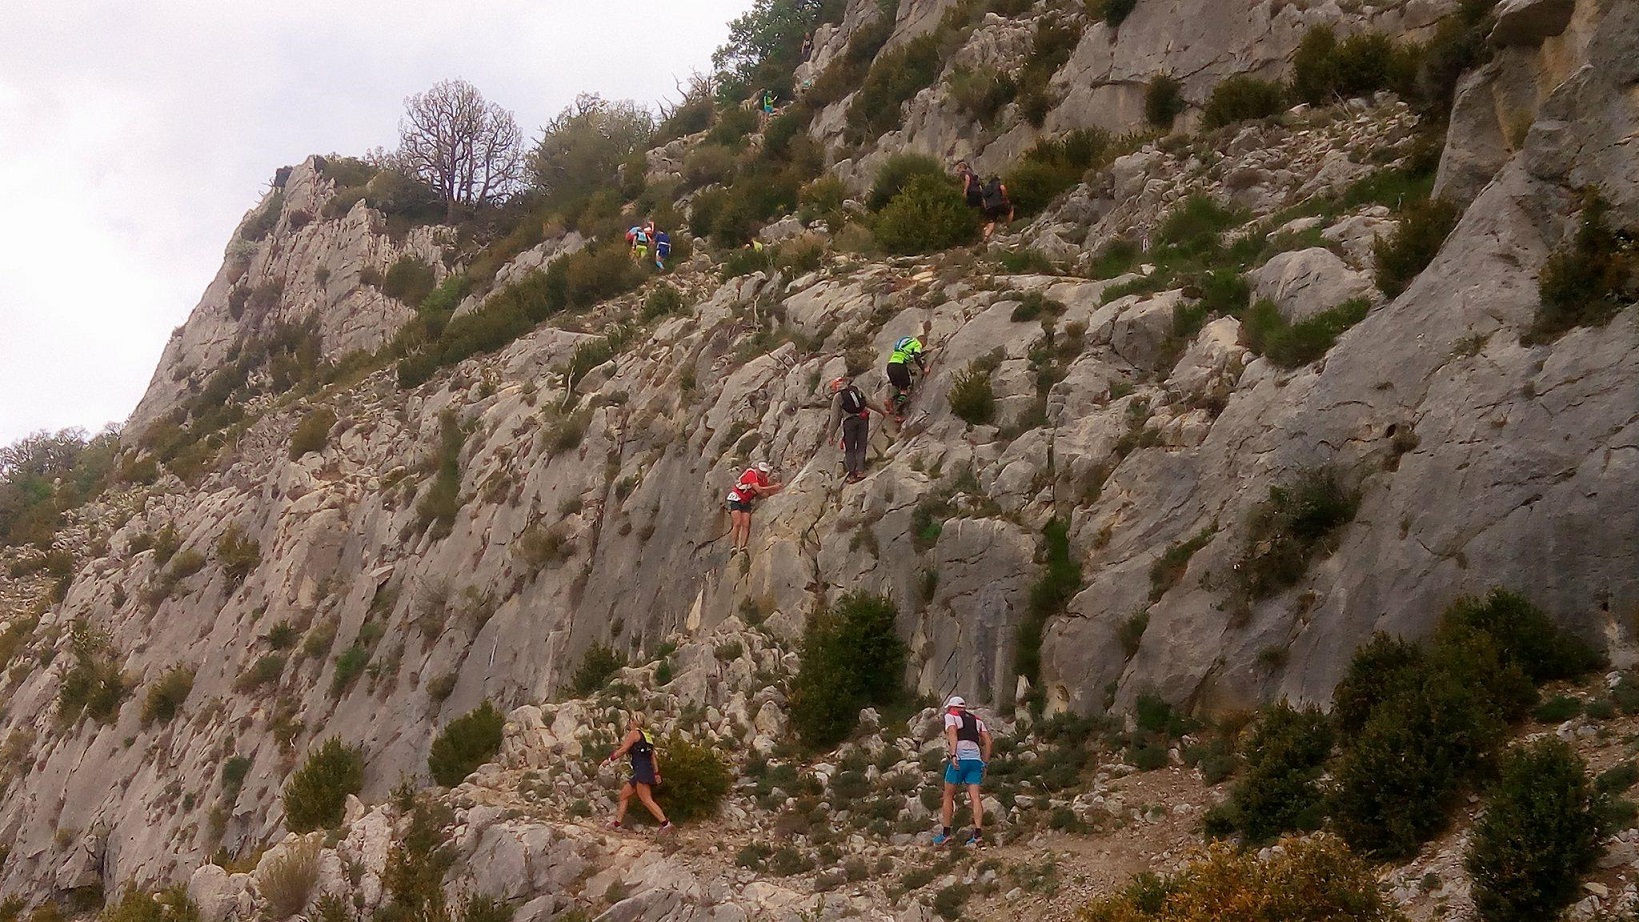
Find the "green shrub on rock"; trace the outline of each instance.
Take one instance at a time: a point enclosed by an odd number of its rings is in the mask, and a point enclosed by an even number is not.
[[[302,768],[292,775],[283,790],[287,829],[300,833],[322,828],[330,828],[341,824],[347,796],[362,791],[364,779],[364,760],[361,748],[344,745],[337,737],[330,737],[310,753]]]
[[[1410,204],[1401,212],[1398,226],[1393,233],[1373,243],[1377,285],[1389,297],[1398,297],[1434,259],[1455,225],[1460,213],[1455,205],[1442,199],[1433,199]]]
[[[1499,779],[1489,794],[1484,813],[1471,835],[1464,863],[1473,878],[1473,896],[1483,922],[1531,922],[1554,918],[1579,896],[1578,878],[1601,856],[1598,797],[1588,781],[1583,760],[1566,744],[1548,737],[1509,753],[1503,760]]]
[[[1245,316],[1244,325],[1249,348],[1281,368],[1292,369],[1317,361],[1327,353],[1340,335],[1365,318],[1370,313],[1371,303],[1365,298],[1356,298],[1293,323],[1286,320],[1274,303],[1266,299],[1256,303]]]
[[[732,786],[732,776],[728,765],[715,748],[673,733],[658,743],[659,769],[664,783],[657,788],[657,800],[672,822],[685,822],[714,816]]]
[[[617,671],[626,665],[626,660],[607,645],[597,644],[587,649],[569,684],[570,692],[579,697],[586,697],[601,689]]]
[[[949,404],[954,415],[971,425],[983,425],[992,421],[995,409],[995,398],[991,378],[991,369],[976,361],[954,377],[948,397]]]
[[[946,176],[921,175],[916,177],[878,214],[873,228],[877,242],[890,253],[899,254],[931,253],[970,242],[977,234],[979,223],[975,210],[968,207],[961,192]]]
[[[1589,196],[1584,206],[1578,231],[1570,241],[1553,251],[1544,265],[1539,278],[1540,308],[1526,338],[1528,342],[1549,342],[1575,327],[1603,325],[1616,315],[1634,296],[1635,273],[1639,271],[1639,252],[1635,251],[1631,236],[1620,234],[1608,225],[1609,206],[1600,196]]]
[[[195,675],[193,670],[180,665],[167,670],[149,690],[143,709],[143,720],[145,724],[155,721],[166,724],[177,715],[192,689]]]
[[[897,608],[890,599],[875,595],[854,592],[811,618],[803,640],[800,669],[792,684],[791,720],[802,741],[812,748],[826,748],[842,740],[854,728],[861,708],[892,703],[902,695],[907,648],[896,632]]]
[[[1238,75],[1224,80],[1215,87],[1203,111],[1203,127],[1209,129],[1220,127],[1242,121],[1266,118],[1281,113],[1286,107],[1286,90],[1282,85],[1246,75]]]
[[[1439,638],[1461,629],[1483,632],[1494,641],[1502,658],[1536,683],[1573,678],[1604,665],[1603,657],[1583,640],[1558,628],[1546,613],[1519,594],[1496,588],[1484,598],[1465,597],[1452,604],[1444,614]]]
[[[292,433],[289,454],[290,460],[296,460],[309,453],[323,451],[328,442],[329,433],[337,421],[337,417],[334,411],[327,407],[322,407],[307,414],[295,428]]]
[[[1414,854],[1418,845],[1443,829],[1459,787],[1498,743],[1505,729],[1482,688],[1475,688],[1452,674],[1432,670],[1413,679],[1374,710],[1358,737],[1352,740],[1333,772],[1336,786],[1331,806],[1335,827],[1356,851],[1387,860]]]
[[[1332,715],[1340,734],[1346,739],[1355,737],[1364,727],[1372,712],[1400,688],[1410,675],[1425,668],[1423,651],[1413,644],[1384,632],[1377,632],[1370,642],[1356,650],[1344,677],[1334,690]]]
[[[1183,98],[1181,83],[1169,74],[1159,74],[1152,78],[1146,87],[1145,96],[1145,115],[1147,123],[1157,129],[1170,130],[1176,119],[1187,107]]]
[[[478,708],[451,721],[432,745],[428,758],[428,770],[434,781],[446,787],[455,787],[481,765],[493,759],[500,749],[503,740],[504,716],[486,699]]]
[[[872,186],[866,198],[866,205],[873,211],[880,211],[907,189],[914,180],[923,176],[935,177],[955,187],[956,181],[948,176],[938,160],[928,155],[910,152],[902,152],[890,156],[878,171]],[[829,196],[846,192],[845,187],[825,193]],[[816,185],[821,184],[823,180],[816,180]]]
[[[1330,721],[1324,713],[1315,708],[1296,709],[1283,700],[1262,713],[1243,750],[1244,771],[1234,785],[1224,809],[1217,811],[1217,822],[1241,832],[1248,843],[1262,844],[1287,831],[1319,828],[1324,798],[1318,783],[1332,749],[1334,736]]]
[[[1327,553],[1335,546],[1337,532],[1355,517],[1359,497],[1343,485],[1340,475],[1329,467],[1301,471],[1291,484],[1272,486],[1267,499],[1252,515],[1242,558],[1235,567],[1245,593],[1252,599],[1264,598],[1300,582],[1315,555]]]

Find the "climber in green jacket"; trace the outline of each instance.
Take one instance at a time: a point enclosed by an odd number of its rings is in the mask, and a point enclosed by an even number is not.
[[[905,409],[913,392],[916,378],[926,371],[926,359],[925,346],[914,336],[904,336],[897,341],[886,366],[886,374],[894,389],[892,400],[894,412],[899,422],[903,422]],[[916,367],[916,375],[912,375],[911,366],[913,362]]]

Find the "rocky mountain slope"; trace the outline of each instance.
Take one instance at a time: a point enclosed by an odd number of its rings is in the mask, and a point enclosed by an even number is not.
[[[1575,232],[1583,188],[1597,186],[1623,227],[1639,223],[1634,4],[1507,1],[1497,11],[1499,54],[1462,81],[1436,182],[1467,207],[1431,265],[1392,299],[1377,289],[1372,246],[1410,218],[1376,183],[1418,160],[1418,116],[1388,93],[1219,129],[1140,141],[1028,223],[982,246],[920,258],[881,258],[831,248],[812,267],[777,263],[726,279],[703,246],[668,279],[552,321],[412,387],[361,356],[392,341],[416,308],[388,294],[391,268],[410,253],[442,280],[467,257],[451,228],[399,226],[346,189],[324,157],[297,164],[246,218],[196,312],[175,335],[126,433],[132,466],[149,463],[176,420],[227,408],[224,427],[158,470],[79,509],[57,543],[74,555],[74,576],[54,587],[22,565],[0,581],[7,602],[0,812],[3,892],[29,897],[192,878],[213,920],[258,909],[247,879],[201,868],[215,854],[250,855],[284,835],[280,790],[303,754],[329,736],[363,746],[369,770],[342,840],[325,844],[322,878],[374,908],[391,828],[405,818],[388,793],[423,767],[437,728],[489,698],[512,712],[503,762],[453,793],[465,886],[531,905],[534,918],[610,903],[608,919],[791,917],[814,910],[815,877],[770,884],[764,863],[728,873],[726,845],[701,832],[668,856],[565,820],[574,801],[608,789],[553,747],[614,719],[581,700],[544,712],[591,650],[608,647],[640,663],[677,644],[670,720],[711,739],[766,755],[786,730],[779,693],[810,614],[854,590],[894,599],[917,694],[968,696],[1034,746],[1026,701],[1038,696],[1047,713],[1128,714],[1142,695],[1202,716],[1246,710],[1278,697],[1326,703],[1355,649],[1379,629],[1422,638],[1448,602],[1501,585],[1522,592],[1623,667],[1632,663],[1639,598],[1636,314],[1534,341],[1541,266]],[[857,188],[901,149],[1007,163],[1045,132],[1137,125],[1147,77],[1171,71],[1191,105],[1233,73],[1275,74],[1313,22],[1425,35],[1448,4],[1211,4],[1146,1],[1116,30],[1092,23],[1054,79],[1058,101],[1039,129],[1006,115],[997,134],[953,116],[943,80],[906,102],[901,127],[860,148],[841,138],[841,99],[818,113],[810,129]],[[847,371],[881,394],[883,356],[903,334],[921,335],[937,355],[906,428],[875,420],[868,480],[843,486],[822,383]],[[1365,314],[1317,358],[1276,363],[1245,312],[1213,311],[1212,293],[1170,274],[1168,255],[1205,241],[1254,254],[1232,270],[1287,323],[1360,304]],[[1320,477],[1354,504],[1309,565],[1268,591],[1249,591],[1245,568],[1273,538],[1259,523]],[[720,496],[747,462],[768,459],[788,486],[757,509],[749,558],[729,558]],[[950,62],[1022,68],[1031,14],[987,17]],[[912,778],[929,736],[918,718],[862,743],[876,778]],[[906,826],[849,846],[848,859],[900,868],[927,813],[905,800],[883,821]],[[132,689],[104,720],[59,716],[65,687],[113,674]],[[1095,825],[1121,764],[1111,761],[1044,809]],[[1085,581],[1059,610],[1032,601],[1053,560],[1055,520]],[[839,55],[879,6],[859,1],[817,35],[812,69]],[[496,292],[583,243],[557,234],[498,269]],[[869,884],[820,912],[926,913]],[[888,48],[933,28],[950,3],[901,3]],[[722,828],[756,842],[756,782],[745,778]],[[995,411],[976,424],[951,411],[953,390],[985,378]],[[764,231],[794,251],[828,236],[793,217]],[[185,672],[176,717],[158,719],[148,701]],[[952,877],[1008,894],[998,869],[950,868]],[[279,387],[325,359],[341,368],[324,386]],[[648,158],[662,176],[698,138]],[[1116,240],[1135,244],[1124,263],[1100,272]],[[1189,810],[1164,827],[1184,842]],[[245,759],[230,794],[221,771]]]

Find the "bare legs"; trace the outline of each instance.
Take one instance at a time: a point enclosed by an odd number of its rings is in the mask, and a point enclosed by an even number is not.
[[[635,792],[638,799],[655,819],[663,825],[667,822],[665,815],[653,798],[651,786],[647,784],[636,783],[628,781],[623,786],[620,792],[615,821],[619,823],[623,822],[630,801]]]
[[[751,521],[751,513],[737,510],[731,510],[731,536],[733,548],[737,550],[745,550],[748,546]]]

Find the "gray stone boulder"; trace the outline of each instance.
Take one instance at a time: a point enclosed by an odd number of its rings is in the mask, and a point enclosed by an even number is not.
[[[1570,24],[1576,7],[1576,0],[1502,0],[1494,9],[1496,23],[1488,39],[1491,44],[1499,46],[1525,45],[1534,46],[1548,38],[1564,33]]]
[[[1314,247],[1278,254],[1252,273],[1255,298],[1272,300],[1289,321],[1299,321],[1358,297],[1376,298],[1377,293],[1372,281],[1362,272],[1352,269],[1338,256],[1326,248]]]

